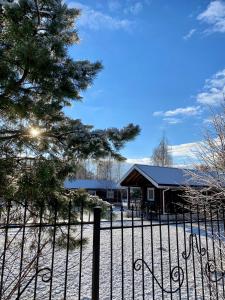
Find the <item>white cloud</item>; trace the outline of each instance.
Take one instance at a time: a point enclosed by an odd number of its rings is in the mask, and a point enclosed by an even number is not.
[[[213,0],[215,1],[211,1],[205,11],[198,15],[197,19],[200,21],[209,25],[211,25],[207,31],[210,32],[218,32],[225,33],[225,2],[221,0]]]
[[[200,106],[190,106],[186,107],[179,107],[173,110],[161,111],[155,111],[153,114],[153,116],[162,116],[167,117],[184,116],[194,116],[200,114],[201,112]]]
[[[151,160],[150,157],[145,157],[141,158],[128,158],[126,161],[126,163],[131,164],[144,164],[149,165],[151,164]]]
[[[174,110],[169,110],[164,113],[165,116],[167,117],[171,117],[179,115],[187,116],[191,116],[196,115],[200,113],[200,106],[190,106],[188,107],[182,108],[178,108]]]
[[[183,39],[186,40],[190,39],[194,34],[196,31],[196,29],[191,29],[184,37],[183,35]]]
[[[164,121],[171,125],[175,125],[183,122],[183,119],[186,117],[194,116],[202,114],[201,113],[201,107],[199,106],[188,106],[190,107],[179,108],[173,109],[175,110],[161,111],[157,111],[153,113],[153,116],[160,116],[164,117],[163,120]]]
[[[122,0],[124,1],[118,0],[108,0],[108,7],[110,11],[118,11],[122,12],[126,14],[134,15],[138,15],[146,6],[150,6],[151,2],[151,0],[143,0],[139,1],[131,0]]]
[[[187,143],[176,145],[171,145],[169,151],[171,155],[175,158],[182,158],[184,159],[197,158],[197,153],[199,148],[200,142],[194,142],[192,143]]]
[[[183,158],[184,160],[189,159],[189,163],[190,163],[190,159],[195,159],[197,158],[197,154],[199,151],[199,147],[201,143],[202,142],[193,142],[189,143],[185,143],[176,145],[170,145],[169,148],[169,152],[173,157],[176,164],[176,159],[180,159],[179,160]],[[152,162],[150,157],[140,157],[138,158],[128,158],[126,161],[126,163],[133,164],[137,163],[138,164],[149,164],[149,166]]]
[[[208,118],[203,119],[203,125],[211,125],[212,124],[212,120],[209,116]]]
[[[173,145],[169,146],[169,152],[172,156],[174,162],[173,167],[186,168],[190,168],[194,166],[198,160],[198,155],[199,147],[201,142],[194,142],[190,143],[186,143],[175,145]],[[137,164],[141,164],[152,165],[152,161],[151,161],[150,157],[141,157],[137,158],[127,158],[126,163],[130,165]]]
[[[220,104],[223,100],[224,99],[225,87],[225,69],[222,69],[224,70],[218,72],[209,79],[207,79],[203,88],[203,91],[197,94],[196,98],[198,103],[209,105],[216,105]]]
[[[177,118],[163,118],[163,122],[164,121],[171,125],[175,125],[183,122],[182,121],[182,120]]]
[[[143,3],[139,2],[137,2],[125,8],[124,11],[126,13],[130,13],[134,15],[136,15],[140,13],[143,9]]]
[[[79,26],[88,28],[92,30],[99,30],[103,28],[106,28],[110,30],[117,30],[121,29],[129,31],[134,23],[127,19],[123,19],[115,18],[111,16],[100,11],[94,9],[89,6],[83,4],[79,2],[71,2],[68,4],[70,7],[74,7],[80,9],[81,9],[81,15],[77,23],[78,23]]]
[[[162,111],[155,111],[154,113],[153,111],[153,116],[161,116],[165,113]]]

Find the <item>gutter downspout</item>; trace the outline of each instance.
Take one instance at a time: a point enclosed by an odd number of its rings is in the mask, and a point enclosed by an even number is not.
[[[165,192],[170,190],[170,188],[166,188],[168,189],[163,190],[163,214],[165,214]]]

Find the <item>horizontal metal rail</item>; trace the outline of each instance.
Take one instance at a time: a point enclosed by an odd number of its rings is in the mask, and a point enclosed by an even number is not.
[[[194,221],[177,222],[169,222],[161,223],[153,224],[155,223],[146,224],[142,224],[134,225],[136,224],[127,225],[123,223],[123,229],[139,228],[146,227],[159,227],[171,225],[178,226],[176,225],[191,224],[196,224],[197,227],[198,223],[203,223],[204,226],[206,221],[206,223],[216,222],[214,223],[220,222],[224,222],[224,220],[216,220],[212,221],[210,220],[204,221],[206,220],[197,221],[196,219],[196,222]],[[100,227],[100,230],[106,230],[121,229],[121,225],[117,225],[119,226]],[[137,222],[141,222],[141,219],[140,221]],[[131,222],[130,220],[129,222]]]

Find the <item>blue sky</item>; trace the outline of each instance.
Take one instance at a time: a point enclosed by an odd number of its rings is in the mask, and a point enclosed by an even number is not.
[[[139,136],[122,150],[122,154],[127,157],[129,162],[148,162],[154,148],[159,142],[164,132],[170,143],[175,164],[189,164],[193,158],[193,150],[198,142],[202,139],[202,133],[209,123],[209,112],[208,105],[215,106],[223,99],[225,80],[225,1],[193,0],[141,0],[103,0],[89,1],[81,0],[77,2],[69,0],[68,5],[82,9],[82,14],[77,23],[77,27],[81,41],[79,45],[70,48],[70,55],[75,59],[88,59],[92,61],[101,60],[104,68],[95,81],[93,86],[84,93],[83,103],[76,103],[66,111],[72,117],[82,119],[84,123],[93,124],[96,128],[121,127],[131,122],[139,124],[142,130]]]

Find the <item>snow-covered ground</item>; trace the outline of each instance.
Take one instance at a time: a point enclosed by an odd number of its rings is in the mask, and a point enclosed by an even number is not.
[[[185,249],[185,245],[184,241],[186,241],[187,253],[189,248],[189,236],[191,232],[191,228],[190,224],[186,224],[185,232],[182,224],[164,225],[160,227],[156,226],[151,227],[149,226],[143,228],[143,240],[142,238],[142,228],[134,228],[134,247],[132,251],[132,228],[123,228],[123,252],[124,254],[122,266],[122,229],[113,229],[112,234],[112,262],[113,266],[112,273],[112,299],[117,300],[121,299],[128,300],[133,299],[133,287],[132,282],[133,266],[134,260],[143,258],[148,265],[150,270],[146,266],[138,271],[134,270],[134,300],[145,299],[204,299],[210,299],[209,290],[206,275],[202,277],[207,259],[207,255],[201,257],[197,251],[191,254],[188,260],[183,259],[182,253]],[[83,249],[81,267],[80,265],[80,254],[79,249],[69,252],[69,261],[67,279],[67,299],[78,299],[79,281],[81,285],[81,292],[80,299],[85,300],[91,300],[92,264],[92,242],[93,229],[92,225],[84,225],[84,237],[88,239],[88,243]],[[100,287],[100,300],[110,300],[111,284],[110,285],[111,273],[111,230],[101,230],[101,237]],[[57,300],[64,300],[66,250],[55,251],[52,290],[52,299]],[[172,268],[179,266],[184,270],[183,283],[181,289],[174,294],[163,292],[159,285],[163,285],[164,290],[176,290],[179,285],[179,281],[173,282],[170,275]],[[49,283],[43,283],[39,277],[37,286],[38,288],[36,299],[44,300],[49,298]],[[51,248],[46,250],[46,255],[40,261],[40,266],[51,268]],[[34,285],[34,281],[26,290],[21,299],[32,299]],[[204,224],[200,227],[201,247],[206,247]],[[209,235],[209,258],[213,258],[212,240]],[[217,285],[222,296],[224,280],[220,280]],[[198,225],[194,223],[192,232],[198,234]],[[124,294],[122,298],[122,271],[123,273]],[[110,226],[109,222],[102,222],[102,227]],[[126,220],[124,222],[125,227],[132,223]],[[112,225],[120,225],[120,222],[116,221]],[[140,221],[135,221],[135,225],[140,224]],[[151,272],[154,268],[154,279]],[[175,276],[178,268],[174,268]],[[182,275],[180,272],[180,281],[182,281]],[[143,286],[144,290],[145,298],[143,298]],[[217,251],[216,256],[218,257],[220,253]],[[142,248],[144,251],[144,256],[142,256]],[[169,231],[170,239],[168,239],[168,233]],[[81,268],[81,277],[79,277]],[[196,280],[193,279],[195,274]],[[186,236],[184,240],[184,232]],[[219,295],[219,299],[223,299]]]

